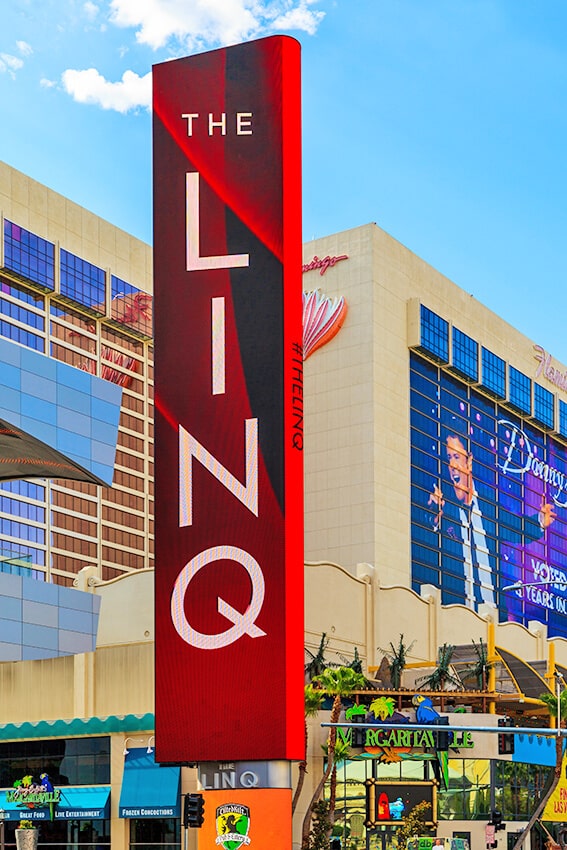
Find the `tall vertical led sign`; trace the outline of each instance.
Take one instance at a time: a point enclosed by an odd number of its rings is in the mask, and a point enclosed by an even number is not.
[[[156,65],[153,70],[155,345],[156,689],[156,754],[161,762],[291,759],[303,757],[303,603],[301,198],[300,193],[300,45],[291,38],[277,36]]]

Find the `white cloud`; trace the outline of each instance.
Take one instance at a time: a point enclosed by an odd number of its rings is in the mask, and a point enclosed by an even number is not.
[[[12,54],[6,53],[0,53],[0,73],[7,73],[13,80],[15,77],[15,72],[21,69],[24,64],[23,59]],[[33,51],[30,45],[26,41],[20,40],[16,42],[16,46],[20,54],[25,57],[30,55]]]
[[[15,76],[15,71],[20,69],[24,64],[21,58],[5,53],[0,53],[0,73],[8,73],[13,79]]]
[[[315,34],[318,26],[324,16],[324,12],[309,10],[306,3],[300,2],[298,5],[283,12],[274,20],[272,25],[275,30],[283,31],[292,30],[299,30],[304,31],[311,35]]]
[[[22,55],[27,56],[33,53],[33,48],[26,42],[22,40],[16,42],[16,45],[19,51]]]
[[[99,7],[95,3],[90,0],[86,0],[83,6],[84,11],[87,17],[91,20],[95,19],[99,12]]]
[[[310,8],[322,0],[110,0],[110,20],[114,25],[135,30],[137,42],[155,49],[167,47],[171,53],[190,52],[208,47],[227,45],[275,32],[298,30],[314,34],[325,13]],[[151,72],[142,77],[130,70],[126,71],[119,82],[110,82],[95,67],[87,70],[68,69],[61,75],[64,90],[77,102],[95,104],[103,108],[124,113],[142,107],[149,110],[151,106]],[[99,12],[99,7],[91,0],[84,0],[83,8],[91,18]],[[42,80],[42,85],[49,86],[49,80]],[[121,59],[126,51],[120,49]]]
[[[283,29],[303,30],[311,34],[315,32],[324,12],[310,10],[313,0],[111,0],[111,21],[118,26],[135,28],[137,41],[154,49],[175,44],[188,51],[207,46],[232,44],[252,37]]]
[[[151,71],[142,77],[129,70],[123,74],[121,81],[115,82],[107,81],[96,69],[92,68],[87,70],[66,70],[61,77],[65,91],[75,100],[80,103],[87,103],[99,105],[104,109],[113,110],[123,113],[142,107],[150,110],[151,102]]]
[[[56,81],[50,80],[46,78],[42,78],[41,80],[40,78],[40,86],[43,88],[53,88],[57,85]]]

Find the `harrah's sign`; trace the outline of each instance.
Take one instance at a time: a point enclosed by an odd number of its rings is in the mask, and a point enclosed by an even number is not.
[[[242,761],[303,758],[303,544],[302,441],[297,434],[297,408],[302,399],[302,334],[300,152],[300,59],[297,41],[278,36],[160,64],[153,68],[154,93],[155,465],[156,758],[161,762]]]

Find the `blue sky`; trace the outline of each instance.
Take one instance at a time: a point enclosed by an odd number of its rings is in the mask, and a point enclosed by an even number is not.
[[[555,359],[567,362],[565,271],[567,263],[567,2],[561,0],[354,0],[4,0],[0,38],[1,159],[144,240],[151,241],[151,152],[150,75],[152,63],[276,32],[291,33],[302,42],[304,170],[304,237],[308,239],[373,221],[549,351]]]

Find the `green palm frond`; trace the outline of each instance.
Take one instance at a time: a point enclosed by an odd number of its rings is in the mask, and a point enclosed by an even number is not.
[[[391,697],[382,697],[377,698],[370,703],[369,710],[376,716],[383,720],[393,715],[395,708],[395,700]]]

